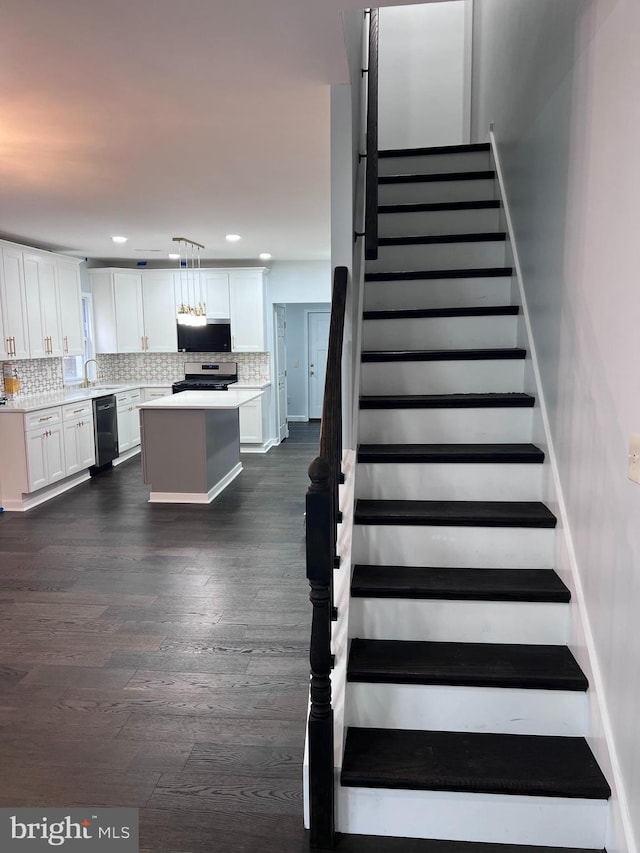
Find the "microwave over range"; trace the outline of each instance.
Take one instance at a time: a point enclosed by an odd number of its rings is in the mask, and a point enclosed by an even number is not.
[[[231,352],[231,340],[230,323],[226,320],[208,320],[205,326],[192,326],[177,324],[178,352]]]

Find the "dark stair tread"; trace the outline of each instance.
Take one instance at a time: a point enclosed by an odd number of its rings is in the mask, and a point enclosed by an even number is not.
[[[357,564],[354,568],[350,593],[354,597],[381,598],[405,598],[451,600],[514,601],[566,603],[571,599],[571,593],[553,569],[517,569],[426,567]]]
[[[493,392],[489,393],[465,393],[433,395],[366,395],[360,397],[360,409],[419,409],[452,408],[532,408],[535,403],[535,398],[531,395],[519,392],[510,392],[504,393]]]
[[[378,210],[378,214],[392,214],[399,213],[457,211],[462,210],[495,209],[499,209],[501,205],[501,201],[494,199],[488,199],[486,200],[454,201],[446,202],[420,202],[388,204],[379,205]]]
[[[491,444],[487,443],[473,444],[451,444],[361,444],[358,448],[357,458],[359,462],[418,463],[456,463],[461,462],[484,463],[524,463],[539,464],[544,461],[544,452],[533,444]]]
[[[429,526],[529,527],[534,528],[555,528],[557,519],[543,503],[534,501],[441,501],[401,500],[380,500],[358,499],[356,503],[354,522],[358,524]]]
[[[527,350],[517,347],[509,348],[486,348],[430,350],[377,351],[371,350],[361,352],[361,359],[363,363],[376,362],[440,361],[481,360],[504,360],[525,359]]]
[[[341,778],[341,785],[397,789],[467,791],[500,794],[598,799],[607,799],[612,793],[585,739],[573,737],[358,728],[349,727],[347,733]]]
[[[437,173],[401,174],[391,175],[380,175],[378,178],[378,184],[411,183],[423,183],[444,182],[472,180],[493,180],[496,176],[495,170],[490,169],[488,170],[473,170],[457,172]]]
[[[392,149],[381,149],[378,153],[379,158],[418,156],[442,155],[458,153],[470,153],[490,151],[490,143],[471,143],[465,144],[412,148]]]
[[[448,234],[438,235],[413,235],[390,237],[380,237],[378,240],[378,246],[419,245],[444,244],[478,242],[504,242],[506,239],[506,232],[477,232],[473,233]]]
[[[363,320],[402,319],[441,318],[491,316],[515,316],[519,314],[519,305],[504,305],[502,306],[469,306],[453,308],[385,309],[363,311]]]
[[[393,271],[365,273],[365,282],[373,281],[406,280],[430,280],[498,277],[511,277],[513,271],[512,267],[485,268],[457,269],[429,270]]]
[[[533,645],[383,640],[355,639],[351,641],[346,680],[354,682],[436,685],[584,691],[588,690],[588,681],[568,647],[556,645]]]
[[[387,836],[376,836],[336,833],[335,850],[339,853],[607,853],[606,849],[566,848],[498,843],[458,841]]]

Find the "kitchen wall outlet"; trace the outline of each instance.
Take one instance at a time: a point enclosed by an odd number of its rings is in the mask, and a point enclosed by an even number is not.
[[[628,477],[634,482],[640,485],[640,433],[632,434],[630,441],[628,467]]]

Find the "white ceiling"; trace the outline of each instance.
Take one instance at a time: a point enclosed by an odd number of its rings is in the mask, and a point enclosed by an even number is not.
[[[172,248],[171,236],[183,235],[206,245],[206,259],[255,259],[260,252],[271,252],[274,260],[329,258],[329,84],[349,82],[340,9],[362,7],[362,0],[57,0],[17,0],[3,6],[0,34],[0,233],[6,238],[93,258],[162,260]],[[115,233],[130,237],[124,248],[112,244]],[[227,232],[243,235],[236,245],[225,242]]]

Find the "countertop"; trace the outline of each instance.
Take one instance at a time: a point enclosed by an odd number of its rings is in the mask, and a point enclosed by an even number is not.
[[[143,388],[170,388],[175,380],[160,381],[146,380],[138,382],[103,384],[87,388],[79,387],[71,387],[51,392],[18,396],[0,407],[0,416],[3,412],[26,413],[50,407],[54,407],[107,395],[120,393]],[[270,386],[271,382],[267,381],[242,381],[234,384],[232,388],[240,390],[261,390]],[[210,394],[230,393],[226,392],[202,392]],[[260,394],[256,394],[249,399],[253,399]],[[234,408],[237,406],[230,406],[226,408]]]
[[[143,410],[151,409],[158,410],[177,410],[186,409],[193,410],[237,409],[242,405],[259,397],[261,393],[261,389],[240,388],[236,390],[234,386],[225,391],[185,391],[141,404],[137,407]]]

